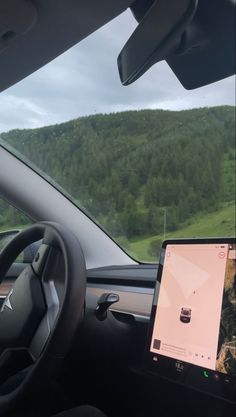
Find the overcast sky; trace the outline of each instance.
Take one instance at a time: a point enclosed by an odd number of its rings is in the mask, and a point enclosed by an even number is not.
[[[84,115],[99,113],[108,113],[130,109],[151,108],[173,109],[177,110],[197,107],[227,104],[235,105],[235,82],[233,77],[200,89],[188,91],[183,88],[166,63],[162,62],[156,65],[131,86],[123,87],[120,83],[117,66],[117,56],[130,35],[135,28],[136,24],[130,12],[126,12],[122,15],[46,66],[0,95],[0,132],[7,131],[14,128],[32,128],[66,121]]]

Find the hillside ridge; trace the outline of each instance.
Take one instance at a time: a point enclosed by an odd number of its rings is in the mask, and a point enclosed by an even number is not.
[[[116,238],[121,240],[123,235],[129,239],[160,234],[163,228],[163,209],[167,212],[167,232],[173,232],[199,213],[207,213],[219,210],[222,204],[235,200],[235,106],[219,106],[177,111],[165,110],[137,110],[115,113],[85,116],[63,123],[35,129],[16,129],[0,135],[2,139],[28,158],[41,170],[51,177],[73,197],[74,202],[81,207]]]

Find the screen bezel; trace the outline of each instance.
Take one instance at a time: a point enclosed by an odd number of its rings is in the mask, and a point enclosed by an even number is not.
[[[227,238],[201,238],[179,239],[170,239],[163,242],[160,254],[160,258],[158,266],[157,279],[155,287],[149,324],[144,357],[144,369],[154,375],[164,378],[173,382],[214,397],[220,398],[231,403],[235,403],[235,391],[236,383],[235,378],[230,378],[231,383],[226,383],[224,377],[219,376],[220,380],[216,382],[211,379],[197,379],[196,376],[200,376],[200,372],[204,372],[205,368],[182,361],[181,361],[187,368],[188,377],[186,374],[175,372],[171,367],[175,360],[164,356],[161,360],[162,364],[157,366],[153,359],[154,353],[150,351],[152,337],[160,288],[164,262],[165,252],[167,245],[190,244],[236,244],[236,238],[225,237]],[[188,376],[190,374],[189,370],[193,371],[192,374],[192,378]],[[214,372],[218,374],[221,374],[216,371]]]

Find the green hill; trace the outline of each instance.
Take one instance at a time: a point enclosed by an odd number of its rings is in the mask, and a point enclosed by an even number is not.
[[[115,239],[128,246],[128,241],[143,240],[144,236],[161,236],[163,228],[163,211],[167,212],[166,232],[173,234],[182,229],[186,223],[195,222],[195,218],[211,212],[218,212],[224,204],[235,199],[235,107],[223,106],[222,107],[204,108],[182,111],[146,110],[124,112],[106,115],[96,115],[80,118],[63,124],[36,129],[14,130],[1,135],[2,139],[10,144],[60,185],[73,197],[73,201],[105,228]],[[2,216],[2,223],[7,221],[9,215],[6,209]],[[226,233],[227,229],[222,229],[222,234]],[[18,224],[22,222],[18,217]]]
[[[166,239],[171,238],[185,238],[208,237],[235,236],[235,204],[233,202],[224,205],[223,207],[216,211],[211,213],[199,215],[191,219],[191,224],[185,226],[171,233],[167,233],[165,237]],[[138,259],[151,262],[156,262],[158,258],[161,243],[164,239],[163,233],[159,235],[149,237],[142,239],[135,239],[129,243],[129,250],[132,255]]]

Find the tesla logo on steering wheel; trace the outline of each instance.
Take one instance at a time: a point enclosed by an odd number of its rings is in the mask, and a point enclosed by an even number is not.
[[[4,302],[1,308],[0,312],[2,312],[6,309],[5,308],[11,309],[9,310],[13,310],[10,300],[10,298],[13,292],[13,288],[8,294],[4,301]]]

